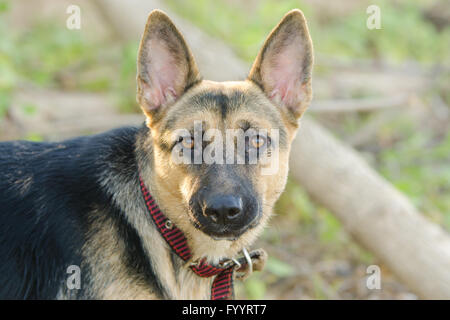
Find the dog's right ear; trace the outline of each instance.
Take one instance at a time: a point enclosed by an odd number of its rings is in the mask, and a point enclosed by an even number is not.
[[[155,115],[163,109],[171,105],[190,87],[201,80],[197,67],[191,52],[186,43],[183,37],[166,14],[159,10],[154,10],[149,15],[143,36],[140,43],[137,65],[137,100],[141,107],[151,123]]]
[[[259,85],[269,99],[294,119],[298,119],[306,109],[311,99],[312,95],[311,83],[313,60],[313,50],[312,43],[304,15],[300,10],[294,9],[287,13],[278,25],[273,29],[259,53],[253,65],[248,78],[255,83]]]

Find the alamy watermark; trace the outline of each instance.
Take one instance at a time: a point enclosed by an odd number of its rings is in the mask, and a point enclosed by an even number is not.
[[[230,164],[261,165],[261,175],[271,175],[276,173],[279,167],[279,130],[277,129],[258,129],[250,128],[244,131],[243,129],[225,129],[223,133],[220,129],[212,128],[203,131],[203,126],[201,121],[195,121],[193,131],[185,129],[178,129],[173,132],[171,141],[175,141],[171,155],[175,164]]]
[[[366,287],[370,290],[380,290],[381,288],[381,270],[379,266],[377,265],[371,265],[367,267],[366,272],[368,275],[366,279]]]
[[[366,12],[369,15],[366,21],[366,25],[369,30],[377,29],[381,29],[381,10],[379,6],[375,5],[371,5],[367,7]]]
[[[79,6],[77,5],[69,5],[66,10],[66,13],[70,15],[69,16],[66,21],[66,27],[70,30],[79,29],[77,30],[81,29],[81,10]]]
[[[67,279],[66,282],[67,288],[70,290],[77,289],[77,290],[81,289],[81,270],[79,266],[75,265],[70,265],[67,269],[66,273],[70,275]]]

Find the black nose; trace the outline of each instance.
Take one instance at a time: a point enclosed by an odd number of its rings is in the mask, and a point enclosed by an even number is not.
[[[214,222],[218,224],[226,224],[231,221],[239,217],[243,210],[242,206],[243,206],[241,198],[236,196],[230,195],[219,195],[211,198],[206,201],[206,205],[204,209],[204,215],[210,219]]]

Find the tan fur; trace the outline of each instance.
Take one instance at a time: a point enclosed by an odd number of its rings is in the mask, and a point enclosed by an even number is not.
[[[284,189],[288,168],[288,150],[280,152],[279,170],[277,175],[258,176],[254,177],[259,193],[263,195],[263,218],[257,227],[248,231],[238,239],[234,241],[224,240],[212,241],[210,237],[195,228],[186,217],[188,199],[191,194],[190,186],[195,185],[195,177],[191,176],[180,167],[171,163],[163,152],[155,145],[153,149],[155,160],[155,165],[148,181],[152,181],[159,187],[152,192],[155,198],[162,200],[157,201],[165,214],[185,233],[194,256],[194,260],[203,257],[208,257],[211,262],[216,262],[223,258],[235,256],[242,248],[250,246],[261,232],[272,214],[271,210],[274,203]],[[219,90],[227,94],[237,90],[260,96],[260,102],[265,103],[271,108],[271,102],[263,96],[259,88],[249,81],[237,82],[224,82],[220,83],[204,80],[185,95],[178,104],[171,109],[168,114],[180,112],[179,108],[188,108],[182,103],[200,92],[206,91]],[[261,126],[271,130],[270,122],[265,119],[263,115],[256,110],[252,112],[239,112],[230,118],[227,123],[221,124],[222,130],[226,128],[235,128],[237,120],[250,119],[261,124]],[[188,118],[182,117],[177,127],[182,128],[196,119],[202,119],[214,127],[218,127],[219,120],[217,115],[201,112],[192,114]],[[287,123],[290,141],[293,137],[296,129]],[[158,139],[158,124],[152,128],[152,139]],[[254,117],[256,111],[259,117]]]
[[[300,40],[304,42],[297,58],[303,60],[302,67],[300,70],[292,70],[298,73],[298,81],[296,85],[301,98],[295,105],[291,105],[285,106],[292,111],[293,117],[288,113],[285,114],[291,123],[296,123],[298,118],[300,118],[309,105],[312,98],[312,93],[311,82],[313,62],[313,47],[306,20],[302,12],[298,8],[288,12],[279,23],[271,32],[266,40],[253,64],[248,78],[255,82],[263,88],[269,96],[274,86],[268,78],[266,74],[266,70],[270,65],[274,66],[280,62],[274,61],[275,57],[282,49],[296,40]],[[296,30],[294,38],[293,34],[293,30]]]

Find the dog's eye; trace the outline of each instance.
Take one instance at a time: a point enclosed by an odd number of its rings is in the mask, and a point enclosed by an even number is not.
[[[184,148],[188,149],[192,149],[194,146],[194,139],[191,137],[183,137],[181,141],[182,144]]]
[[[266,144],[266,138],[258,135],[254,135],[250,140],[250,142],[253,147],[258,149],[262,147]]]

